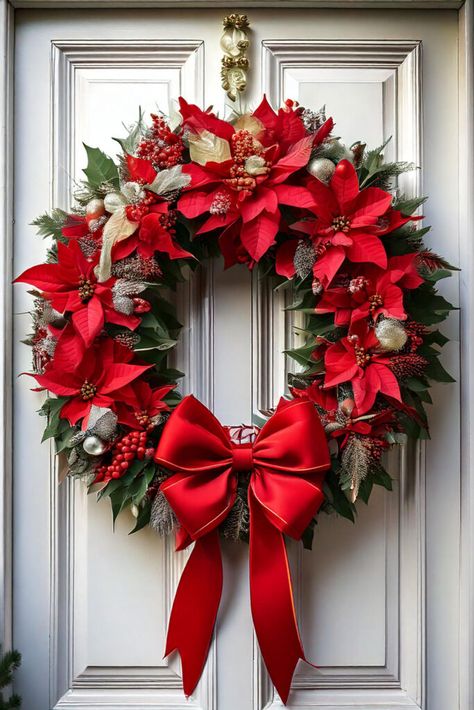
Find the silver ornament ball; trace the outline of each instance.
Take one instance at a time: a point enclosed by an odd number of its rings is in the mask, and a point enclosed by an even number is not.
[[[99,456],[106,452],[106,446],[102,440],[96,436],[92,435],[86,437],[83,442],[83,448],[86,453],[92,456]]]
[[[326,158],[313,158],[309,163],[307,167],[307,171],[313,176],[325,183],[329,182],[333,175],[335,170],[335,166],[333,162]]]
[[[112,214],[127,204],[125,197],[119,193],[115,192],[110,192],[105,196],[104,201],[105,208],[107,212]]]
[[[104,214],[105,209],[104,204],[104,200],[98,198],[94,198],[88,202],[85,209],[87,216],[97,219]]]
[[[379,349],[385,352],[398,351],[402,349],[406,343],[408,336],[402,323],[398,320],[386,318],[386,319],[379,320],[375,328],[375,334],[380,344]]]

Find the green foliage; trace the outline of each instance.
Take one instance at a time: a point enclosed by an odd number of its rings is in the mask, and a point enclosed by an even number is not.
[[[143,111],[139,107],[139,112],[138,121],[130,127],[124,125],[124,129],[128,132],[125,138],[112,138],[121,146],[123,153],[133,155],[135,152],[141,139],[146,134],[146,125],[143,119]]]
[[[151,504],[146,495],[147,489],[157,474],[157,468],[154,463],[146,460],[143,461],[135,460],[122,478],[112,479],[97,495],[99,500],[105,497],[109,498],[111,503],[113,520],[114,525],[119,513],[129,506],[134,505],[139,508],[139,513],[135,527],[131,532],[136,532],[146,525],[149,520],[151,508]]]
[[[14,649],[3,654],[0,659],[0,689],[4,689],[12,683],[14,672],[20,667],[21,661],[21,654]],[[21,707],[21,698],[16,694],[11,695],[9,699],[5,699],[2,692],[0,692],[0,710],[13,710]]]
[[[83,171],[87,179],[87,185],[91,188],[97,188],[99,189],[105,185],[109,185],[115,189],[119,189],[119,175],[117,167],[112,159],[104,153],[100,149],[91,147],[83,144],[87,154],[88,162],[87,166]]]
[[[39,411],[39,415],[48,417],[48,422],[43,434],[42,441],[43,442],[53,437],[55,443],[56,453],[59,453],[69,446],[68,445],[75,433],[75,431],[66,419],[60,417],[60,411],[64,404],[68,401],[68,397],[48,397]]]
[[[61,231],[68,219],[67,213],[60,209],[57,208],[52,210],[50,214],[44,213],[30,223],[37,228],[37,232],[42,238],[52,237],[59,241],[62,237]]]
[[[384,144],[374,149],[365,152],[358,170],[360,184],[362,189],[371,186],[376,186],[385,190],[389,190],[398,176],[408,171],[416,170],[416,166],[412,163],[402,162],[392,162],[388,163],[384,162],[384,150],[391,139],[388,139]]]

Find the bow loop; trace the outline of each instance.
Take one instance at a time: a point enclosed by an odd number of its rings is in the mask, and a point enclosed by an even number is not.
[[[258,436],[254,445],[255,470],[251,477],[250,486],[253,495],[260,506],[262,514],[280,531],[296,539],[300,538],[323,501],[322,484],[325,472],[329,468],[330,458],[324,431],[313,404],[308,400],[296,400],[290,401],[281,399],[274,415],[264,426]]]

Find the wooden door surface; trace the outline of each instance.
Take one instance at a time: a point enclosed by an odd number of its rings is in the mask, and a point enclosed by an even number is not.
[[[248,593],[248,551],[244,544],[224,543],[224,591],[214,640],[200,685],[188,702],[183,696],[176,659],[162,660],[167,619],[177,581],[186,557],[148,529],[129,537],[130,519],[120,517],[113,533],[108,502],[97,504],[81,482],[68,480],[59,487],[50,447],[40,444],[43,422],[35,413],[42,401],[23,378],[14,384],[14,643],[25,656],[18,682],[26,710],[58,708],[131,710],[185,708],[204,710],[255,710],[280,706],[262,666],[252,631]],[[458,703],[459,455],[459,394],[455,386],[434,388],[431,441],[412,453],[403,448],[391,454],[390,471],[395,480],[395,493],[376,490],[368,507],[361,502],[356,526],[343,519],[321,516],[312,553],[290,544],[300,623],[306,652],[319,668],[299,667],[288,706],[295,709],[454,710]],[[45,245],[29,223],[48,206],[70,207],[70,191],[84,164],[83,142],[114,154],[114,137],[138,116],[138,109],[167,111],[169,102],[181,95],[203,106],[222,106],[219,41],[223,10],[91,10],[17,11],[15,98],[15,274],[44,259]],[[336,123],[336,132],[349,144],[361,138],[375,147],[392,135],[388,156],[418,163],[422,169],[408,175],[400,189],[412,194],[429,193],[425,219],[433,226],[429,246],[458,263],[458,174],[457,17],[454,11],[306,10],[252,10],[250,84],[242,100],[255,107],[264,91],[275,107],[288,96],[315,110],[324,104]],[[185,327],[176,362],[187,374],[181,391],[194,393],[226,424],[249,423],[258,412],[274,405],[285,389],[285,350],[296,337],[281,297],[241,266],[224,273],[220,261],[207,265],[178,293],[178,308]],[[15,294],[15,373],[28,370],[30,353],[20,342],[28,328],[29,295],[19,287]],[[452,315],[444,330],[452,340],[443,356],[445,366],[458,377],[458,322]],[[458,302],[456,278],[441,287],[448,300]]]

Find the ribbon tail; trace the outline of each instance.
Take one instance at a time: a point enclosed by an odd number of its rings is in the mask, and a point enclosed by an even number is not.
[[[183,687],[186,696],[191,696],[201,676],[207,657],[221,597],[223,580],[222,561],[217,530],[214,530],[196,541],[194,548],[182,574],[176,593],[170,617],[165,652],[165,657],[176,650],[180,655],[182,663]]]
[[[282,533],[270,523],[262,512],[259,503],[249,490],[250,524],[250,589],[252,616],[259,645],[268,673],[284,704],[286,704],[294,671],[299,659],[306,660],[298,629],[292,589],[290,572],[285,543]]]

